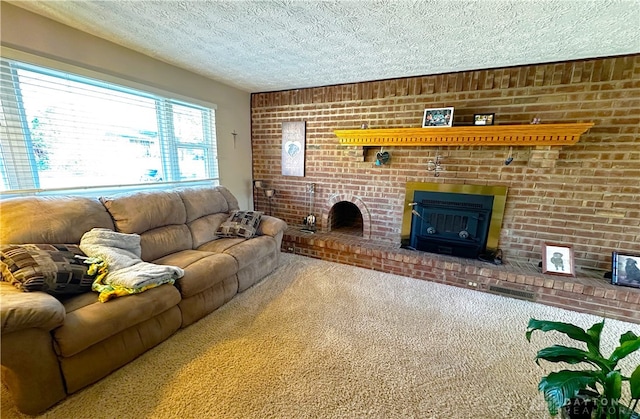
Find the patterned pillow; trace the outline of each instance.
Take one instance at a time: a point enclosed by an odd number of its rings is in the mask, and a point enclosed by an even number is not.
[[[22,244],[18,245],[0,245],[0,269],[3,281],[11,282],[16,287],[26,292],[37,291],[44,291],[55,296],[74,294],[89,292],[95,276],[86,274],[89,266],[82,262],[86,257],[77,245],[59,244]]]
[[[237,237],[250,238],[254,236],[260,223],[263,212],[257,211],[235,211],[228,219],[220,225],[215,234],[222,237]]]

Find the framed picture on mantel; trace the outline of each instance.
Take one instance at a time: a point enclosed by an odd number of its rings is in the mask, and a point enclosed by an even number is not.
[[[542,273],[566,276],[575,276],[574,258],[573,249],[571,245],[544,243],[542,247]]]
[[[493,125],[494,123],[494,119],[495,115],[494,113],[491,113],[487,114],[474,114],[474,125],[478,126],[479,125]]]
[[[441,108],[425,109],[424,113],[423,118],[422,128],[441,127],[452,127],[454,108],[452,107],[447,107],[445,108]]]

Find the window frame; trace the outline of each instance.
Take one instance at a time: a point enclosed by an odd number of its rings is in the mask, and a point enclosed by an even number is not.
[[[212,103],[180,95],[143,84],[25,53],[4,47],[0,58],[16,62],[19,68],[55,77],[60,77],[60,73],[69,74],[71,80],[89,85],[148,98],[155,101],[158,135],[161,152],[160,161],[166,174],[171,173],[170,179],[159,182],[74,186],[54,188],[40,188],[31,140],[19,86],[17,82],[17,68],[10,67],[11,82],[13,86],[12,99],[19,114],[21,134],[13,133],[7,121],[0,121],[0,134],[14,137],[13,141],[4,142],[0,147],[0,179],[8,188],[11,176],[22,175],[31,170],[32,175],[26,188],[22,187],[26,183],[17,183],[21,187],[0,191],[0,199],[17,196],[34,195],[56,195],[63,194],[86,195],[108,194],[132,191],[159,189],[178,186],[219,185],[220,181],[216,116],[217,106]],[[201,110],[203,143],[180,142],[175,136],[173,125],[173,107],[179,105]],[[191,180],[180,180],[180,170],[177,155],[180,149],[201,150],[204,157],[205,179]],[[22,136],[25,156],[29,161],[29,170],[19,169],[9,170],[7,166],[13,158],[4,159],[2,154],[7,152],[7,144],[21,143],[15,140],[15,136]],[[3,101],[8,96],[3,93]],[[165,161],[168,155],[171,162]]]

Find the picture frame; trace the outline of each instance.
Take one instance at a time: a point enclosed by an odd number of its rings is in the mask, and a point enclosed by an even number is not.
[[[485,113],[481,114],[474,114],[474,125],[477,126],[490,125],[494,125],[495,117],[495,113]]]
[[[574,256],[573,247],[570,245],[549,243],[544,243],[542,246],[542,273],[549,274],[574,277],[575,275]]]
[[[305,177],[305,160],[306,138],[306,121],[286,121],[282,123],[282,150],[281,154],[282,168],[282,176],[288,176]]]
[[[444,108],[437,108],[425,109],[424,111],[422,123],[422,128],[445,127],[451,127],[453,122],[454,107],[446,107]]]
[[[611,284],[639,288],[640,288],[640,254],[634,254],[614,251],[612,254],[612,275]]]

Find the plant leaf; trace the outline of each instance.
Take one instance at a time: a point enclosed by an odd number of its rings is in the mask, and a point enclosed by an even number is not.
[[[611,402],[614,400],[618,401],[621,397],[622,385],[622,376],[619,370],[609,372],[605,378],[604,382],[604,386],[603,397],[608,400],[609,406],[613,406],[618,405]]]
[[[640,337],[636,336],[631,332],[627,332],[620,339],[621,343],[612,353],[609,360],[616,364],[620,360],[624,358],[628,355],[640,349]],[[635,336],[635,338],[631,337],[630,335]]]
[[[576,364],[585,362],[595,366],[605,371],[606,373],[612,370],[610,361],[592,353],[576,348],[559,345],[555,345],[539,350],[536,357],[536,363],[540,358],[550,362],[565,362],[571,364]]]
[[[528,324],[526,335],[527,340],[530,342],[531,335],[536,329],[544,332],[551,331],[556,331],[564,334],[573,339],[586,343],[588,349],[599,356],[602,356],[599,350],[599,336],[595,337],[587,333],[584,329],[569,323],[541,320],[531,318]],[[596,335],[598,326],[594,325],[588,330],[592,330],[592,334]]]
[[[558,409],[562,407],[581,390],[594,386],[597,380],[597,373],[594,371],[576,371],[563,370],[551,373],[547,376],[542,378],[538,387],[543,394],[548,406],[549,413],[554,416],[558,413]]]
[[[640,399],[640,366],[639,364],[631,375],[629,379],[632,399]]]
[[[627,331],[627,332],[621,335],[620,340],[620,344],[625,343],[623,342],[631,340],[635,340],[639,337],[636,334],[631,331]]]
[[[592,337],[595,347],[590,347],[590,343],[587,341],[588,349],[593,352],[600,354],[600,349],[601,333],[604,326],[605,321],[604,318],[602,322],[593,324],[585,333]]]

